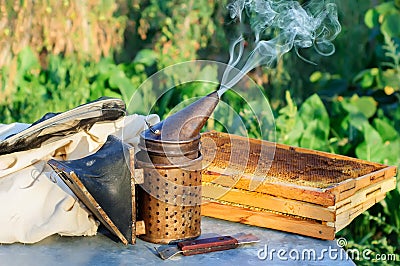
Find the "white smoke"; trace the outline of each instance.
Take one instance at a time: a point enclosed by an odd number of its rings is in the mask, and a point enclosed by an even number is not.
[[[256,67],[262,65],[270,67],[284,54],[294,48],[298,56],[304,60],[310,62],[299,55],[298,49],[314,47],[315,51],[321,55],[326,56],[332,55],[335,51],[335,47],[332,42],[341,31],[341,27],[338,18],[336,4],[329,1],[323,1],[313,0],[303,7],[297,1],[287,0],[236,0],[229,4],[228,7],[232,19],[236,19],[241,23],[245,23],[244,20],[248,17],[250,26],[254,34],[254,47],[245,61],[243,60],[245,38],[241,35],[230,47],[230,58],[228,64],[221,81],[221,87],[218,91],[219,96],[238,82],[251,70]],[[263,35],[267,29],[276,32],[276,37],[268,40],[262,40]],[[233,71],[241,61],[243,66],[239,67],[240,71]]]

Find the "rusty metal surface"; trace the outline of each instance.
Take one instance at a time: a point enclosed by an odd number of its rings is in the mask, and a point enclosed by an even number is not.
[[[146,139],[145,132],[142,132],[140,136],[139,148],[153,154],[167,154],[171,156],[180,156],[184,155],[191,154],[195,151],[197,152],[200,147],[200,134],[190,139],[183,141],[176,140],[174,141],[168,141],[153,139]]]
[[[185,165],[190,164],[191,161],[196,159],[200,156],[199,149],[199,148],[196,150],[192,151],[192,152],[185,155],[180,156],[170,155],[163,155],[147,152],[140,151],[138,155],[139,157],[143,158],[143,161],[150,161],[155,165],[166,165],[181,166]]]
[[[171,169],[153,168],[144,168],[144,184],[140,185],[138,192],[138,217],[145,222],[146,234],[140,236],[141,239],[155,243],[167,243],[181,239],[189,239],[194,238],[200,235],[201,209],[201,160],[197,160],[191,169],[185,169],[175,168]]]
[[[201,210],[201,175],[202,159],[198,145],[191,146],[196,152],[197,158],[192,159],[185,156],[176,156],[175,149],[168,149],[173,153],[172,157],[176,161],[170,162],[169,153],[165,153],[162,149],[158,148],[153,149],[160,152],[149,152],[145,150],[140,151],[135,158],[137,167],[143,169],[144,183],[139,186],[138,193],[138,219],[143,220],[145,224],[146,233],[140,236],[141,239],[155,243],[167,243],[182,239],[191,239],[200,236]],[[159,146],[168,145],[168,143],[159,142]],[[198,143],[199,136],[193,140]],[[173,142],[172,146],[179,149]]]

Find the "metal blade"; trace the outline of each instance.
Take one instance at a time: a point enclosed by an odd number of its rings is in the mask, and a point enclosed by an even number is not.
[[[164,245],[166,246],[161,246],[157,248],[156,249],[157,253],[159,254],[161,258],[165,260],[170,258],[175,255],[182,252],[175,244],[175,246],[169,245]]]
[[[231,236],[233,237],[237,240],[239,245],[244,244],[256,243],[260,241],[260,239],[256,236],[250,233],[246,234],[247,233],[241,233]]]

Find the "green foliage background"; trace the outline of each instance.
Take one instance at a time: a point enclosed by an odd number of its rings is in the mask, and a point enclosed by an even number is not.
[[[204,59],[228,62],[228,46],[233,38],[233,25],[228,17],[226,7],[227,1],[205,0],[146,0],[101,0],[88,2],[97,8],[87,12],[88,19],[97,25],[96,33],[118,26],[117,38],[123,32],[125,42],[116,42],[112,45],[108,44],[106,53],[103,44],[91,41],[95,35],[86,40],[85,34],[70,37],[74,44],[66,53],[56,45],[52,46],[45,35],[40,43],[35,39],[24,40],[27,45],[6,56],[11,59],[0,68],[0,123],[23,122],[30,123],[41,117],[44,113],[64,111],[102,96],[118,97],[127,101],[144,80],[157,71],[175,63],[197,59]],[[249,74],[260,86],[271,103],[276,123],[276,142],[342,154],[389,165],[400,166],[400,22],[400,1],[354,1],[338,0],[339,19],[343,28],[335,43],[337,50],[332,57],[321,57],[306,50],[302,52],[304,56],[317,64],[316,66],[304,62],[293,53],[286,54],[273,69],[258,68]],[[400,253],[400,184],[385,199],[357,218],[338,234],[347,238],[352,246],[362,249],[368,248],[377,253]],[[189,84],[166,95],[153,110],[163,117],[179,102],[192,97],[204,95],[213,88],[200,84]],[[14,21],[19,18],[10,16],[32,6],[21,4],[15,12],[15,5],[0,3],[3,17],[7,14],[8,24],[4,24],[0,30],[10,43],[20,43],[18,34],[10,35]],[[244,105],[236,99],[234,94],[228,94],[226,100],[245,117],[247,111]],[[251,137],[260,137],[256,126],[250,120],[247,126]],[[151,106],[155,99],[150,91],[141,99],[146,106]],[[52,15],[68,24],[70,13],[58,12]],[[92,43],[91,49],[82,50],[79,41]],[[79,2],[63,1],[64,5],[73,9]],[[215,124],[208,127],[223,130],[222,126]],[[48,7],[53,7],[57,1],[49,0]],[[43,9],[45,13],[51,13],[53,9]],[[175,79],[186,73],[176,73]],[[33,1],[15,1],[20,4]],[[170,81],[166,80],[163,85],[167,86]],[[65,42],[70,41],[67,34]],[[94,57],[91,51],[97,51]]]

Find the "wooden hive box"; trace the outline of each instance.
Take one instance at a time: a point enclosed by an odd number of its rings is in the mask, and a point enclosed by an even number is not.
[[[322,239],[331,240],[335,238],[335,233],[341,230],[360,214],[378,202],[384,199],[387,192],[396,188],[396,167],[383,165],[362,160],[329,153],[300,148],[223,133],[215,132],[209,132],[202,135],[202,146],[201,150],[204,158],[204,165],[202,189],[203,196],[202,215],[252,225],[290,232]]]

